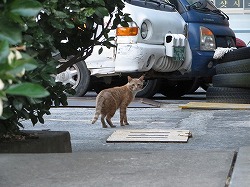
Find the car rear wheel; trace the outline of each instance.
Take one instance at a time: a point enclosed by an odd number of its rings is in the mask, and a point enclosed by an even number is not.
[[[136,94],[136,97],[148,98],[152,98],[157,92],[159,88],[160,84],[160,80],[158,79],[155,79],[151,80],[145,80],[144,82],[144,86],[142,90]]]
[[[68,84],[69,83],[75,91],[76,93],[72,96],[78,96],[76,97],[84,96],[88,90],[88,89],[90,82],[90,74],[85,62],[79,62],[77,63],[66,69],[67,70],[61,73],[56,76],[56,81],[61,82],[64,84]]]
[[[153,97],[157,92],[160,84],[159,80],[155,79],[156,80],[147,80],[144,82],[144,86],[142,90],[141,91],[137,93],[136,97],[149,98]],[[124,81],[125,79],[121,79],[121,81],[120,82],[110,83],[112,84],[107,84],[103,82],[95,82],[92,86],[95,91],[97,94],[103,90],[104,89],[110,88],[112,87],[125,85],[127,81],[126,79],[126,82]]]
[[[160,92],[162,94],[168,98],[171,99],[175,99],[179,98],[184,95],[191,92],[189,91],[192,90],[194,86],[195,83],[196,85],[196,80],[186,80],[178,81],[164,80],[161,85]]]

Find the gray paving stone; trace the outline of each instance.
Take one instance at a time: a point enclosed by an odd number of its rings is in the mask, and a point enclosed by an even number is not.
[[[244,146],[246,147],[241,147],[239,150],[235,165],[229,187],[249,187],[250,185],[250,147],[248,146]]]

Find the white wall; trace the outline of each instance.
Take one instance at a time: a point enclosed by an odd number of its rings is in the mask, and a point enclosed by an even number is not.
[[[245,42],[249,47],[250,45],[250,14],[231,14],[227,13],[227,14],[229,17],[230,28],[234,31],[237,38],[239,38]]]

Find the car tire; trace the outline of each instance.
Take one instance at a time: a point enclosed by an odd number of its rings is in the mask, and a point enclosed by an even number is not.
[[[87,67],[85,62],[79,62],[75,65],[79,68],[80,75],[80,79],[79,82],[74,88],[76,92],[77,93],[73,96],[84,96],[88,90],[90,82],[90,73]]]
[[[122,86],[126,84],[127,84],[128,80],[127,81],[127,77],[123,76],[124,77],[120,76],[118,76],[114,77],[116,76],[108,77],[112,79],[109,79],[106,83],[104,79],[102,79],[92,76],[91,79],[92,77],[91,84],[91,88],[98,94],[103,90],[105,89]],[[106,78],[108,78],[107,76]]]
[[[250,73],[236,73],[232,74],[220,74],[213,76],[213,78],[212,82],[214,87],[223,87],[240,88],[250,88]]]
[[[195,78],[192,86],[188,92],[188,94],[192,94],[193,93],[199,88],[201,84],[201,80],[199,78]]]
[[[216,74],[220,74],[237,73],[246,73],[250,72],[250,58],[248,59],[244,59],[236,61],[231,61],[229,62],[216,65]]]
[[[105,89],[112,88],[112,85],[104,83],[105,82],[95,82],[92,86],[95,92],[98,94],[103,90]]]
[[[233,103],[246,104],[250,104],[250,89],[238,88],[219,87],[210,87],[207,89],[206,96],[206,100],[207,102],[220,103]]]
[[[145,80],[144,82],[144,86],[142,90],[136,94],[136,97],[147,98],[152,98],[157,92],[160,86],[160,80],[158,79],[153,79],[151,80]]]
[[[167,97],[169,99],[177,99],[186,94],[192,89],[195,82],[195,80],[188,80],[178,81],[164,80],[161,85],[160,89],[160,93]]]
[[[136,94],[136,97],[146,98],[150,98],[154,96],[157,93],[159,86],[160,83],[159,80],[155,79],[156,80],[146,80],[144,84],[144,86],[142,90]],[[93,88],[97,94],[101,92],[104,89],[111,88],[117,86],[121,86],[125,84],[124,81],[122,81],[115,84],[111,83],[112,84],[106,84],[103,82],[97,82],[93,84]]]
[[[90,73],[87,67],[85,62],[78,62],[70,67],[65,71],[61,73],[56,76],[56,80],[63,83],[63,84],[67,84],[69,83],[75,91],[75,93],[73,96],[77,97],[84,96],[88,90],[90,82]],[[71,96],[73,95],[68,95]]]
[[[218,63],[223,63],[227,62],[240,60],[245,59],[249,59],[250,57],[250,47],[242,47],[244,48],[240,48],[232,51],[225,54],[223,58],[218,60]]]
[[[212,87],[212,83],[201,83],[200,86],[204,91],[208,91],[207,90],[211,85]]]

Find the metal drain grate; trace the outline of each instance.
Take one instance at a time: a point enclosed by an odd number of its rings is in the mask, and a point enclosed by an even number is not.
[[[187,139],[192,136],[190,131],[188,130],[172,130],[152,129],[143,129],[129,130],[125,129],[127,130],[117,130],[105,141],[108,143],[126,143],[130,142],[147,143],[185,143],[189,140]]]

